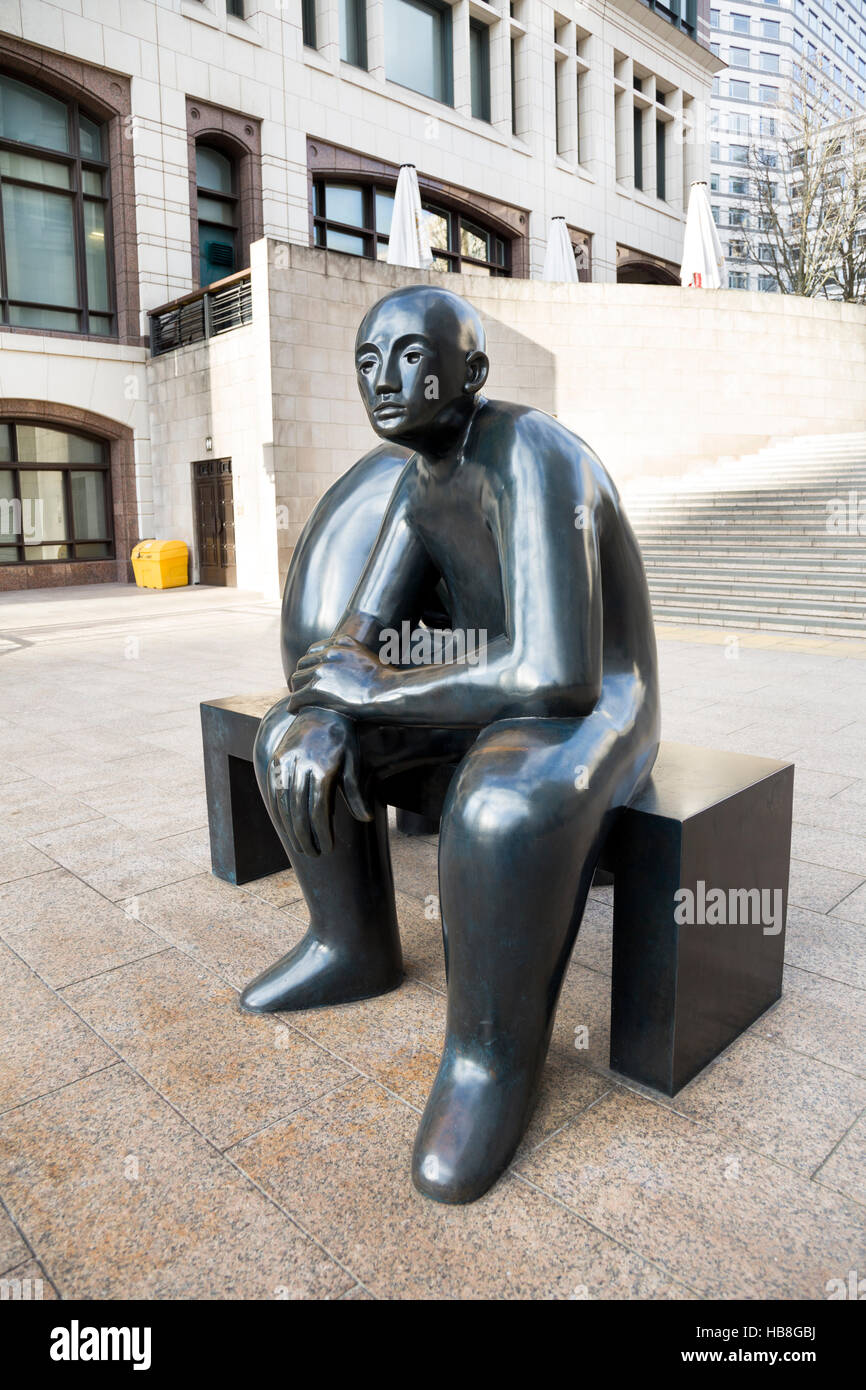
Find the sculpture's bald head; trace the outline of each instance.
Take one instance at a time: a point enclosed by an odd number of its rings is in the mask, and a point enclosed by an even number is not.
[[[359,386],[372,426],[381,437],[436,452],[464,427],[488,372],[484,329],[478,312],[463,298],[439,286],[415,285],[394,291],[380,299],[364,317],[356,338],[356,364]]]

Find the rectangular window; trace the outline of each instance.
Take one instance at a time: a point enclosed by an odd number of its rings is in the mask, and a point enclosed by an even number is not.
[[[664,201],[666,197],[666,123],[660,120],[656,120],[656,192],[659,199]]]
[[[729,65],[733,66],[746,68],[750,66],[750,53],[748,49],[732,47],[729,51]]]
[[[746,35],[750,34],[750,19],[749,15],[740,13],[731,13],[731,28],[733,32]]]
[[[749,183],[748,179],[740,177],[732,177],[729,181],[729,191],[731,194],[748,196],[749,190]]]
[[[759,86],[759,100],[763,103],[777,106],[779,97],[779,88],[763,84]]]
[[[342,61],[366,71],[367,64],[366,0],[340,0],[339,18],[340,36],[340,56]]]
[[[487,26],[479,21],[470,19],[469,37],[470,43],[471,107],[473,117],[488,122],[490,121],[490,80],[489,31]]]
[[[761,34],[764,38],[776,41],[780,40],[780,22],[765,19],[761,19]]]
[[[238,19],[244,19],[244,0],[226,0],[226,13]]]
[[[779,56],[776,52],[762,51],[760,54],[760,67],[762,71],[773,73],[779,73]]]
[[[636,189],[643,191],[643,111],[636,106],[633,111],[634,164],[634,185]]]
[[[452,31],[450,6],[434,0],[385,0],[385,66],[387,79],[448,105],[453,104],[452,85]]]
[[[517,111],[517,95],[516,91],[518,47],[517,40],[512,36],[510,43],[510,87],[511,109],[511,127],[513,136],[518,134]]]
[[[302,0],[302,34],[304,46],[317,49],[316,14],[316,0]]]
[[[729,89],[729,95],[732,99],[747,101],[750,99],[750,84],[742,81],[730,80],[728,85]]]
[[[729,288],[736,289],[745,290],[749,288],[749,276],[741,272],[730,272],[728,280]]]
[[[734,163],[743,164],[748,164],[748,147],[740,145],[731,145],[729,148],[729,160]]]
[[[100,441],[47,426],[14,424],[0,426],[0,459],[9,466],[0,468],[0,563],[7,564],[110,558],[114,552],[111,527],[109,467],[105,445]]]

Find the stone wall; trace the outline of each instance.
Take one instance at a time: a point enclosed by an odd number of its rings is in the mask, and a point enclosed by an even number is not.
[[[274,450],[277,500],[288,507],[290,528],[282,534],[283,562],[315,497],[374,441],[355,386],[352,347],[356,328],[365,310],[390,288],[419,281],[444,284],[471,299],[485,317],[492,368],[487,394],[524,402],[553,413],[595,448],[619,483],[638,475],[679,475],[725,456],[752,452],[774,437],[857,430],[866,418],[866,308],[789,296],[631,285],[556,285],[540,282],[415,272],[345,256],[270,242],[268,259],[275,410]]]
[[[791,297],[729,291],[706,292],[647,286],[576,285],[415,272],[343,255],[263,239],[252,247],[253,324],[157,359],[148,365],[157,534],[192,540],[191,463],[204,455],[205,436],[213,437],[213,456],[233,458],[238,544],[238,584],[275,596],[304,522],[318,496],[375,442],[356,389],[353,359],[354,334],[366,309],[391,288],[420,281],[443,284],[472,299],[484,317],[492,366],[488,395],[524,402],[554,414],[595,448],[619,484],[637,476],[676,475],[761,448],[770,438],[857,430],[866,418],[866,308]]]

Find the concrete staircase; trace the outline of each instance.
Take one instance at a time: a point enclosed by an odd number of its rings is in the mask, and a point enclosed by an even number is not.
[[[866,637],[866,432],[776,441],[752,456],[722,461],[710,471],[673,480],[637,480],[623,489],[623,501],[642,546],[656,619],[668,622]],[[838,515],[837,528],[827,524]]]

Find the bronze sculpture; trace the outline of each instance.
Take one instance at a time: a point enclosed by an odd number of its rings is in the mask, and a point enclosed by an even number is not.
[[[659,707],[656,652],[649,597],[639,549],[608,473],[583,442],[540,411],[483,398],[488,362],[481,319],[467,302],[439,287],[418,285],[386,295],[366,315],[355,342],[358,382],[372,426],[384,443],[352,468],[318,504],[296,551],[283,602],[283,642],[291,693],[264,716],[255,745],[255,775],[305,896],[312,925],[301,943],[245,989],[241,1006],[252,1011],[294,1010],[349,1002],[396,988],[403,972],[387,841],[388,802],[441,817],[438,878],[448,978],[447,1034],[442,1060],[419,1127],[413,1161],[414,1184],[437,1201],[474,1201],[492,1185],[512,1159],[534,1107],[562,980],[598,858],[616,813],[647,783],[659,744]],[[383,659],[383,633],[403,626],[488,635],[480,652],[409,666]]]

